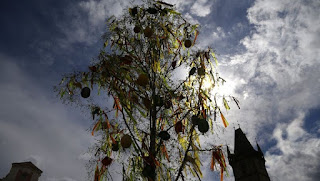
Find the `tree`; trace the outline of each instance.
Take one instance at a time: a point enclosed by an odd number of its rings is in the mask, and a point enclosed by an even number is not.
[[[175,11],[173,5],[159,1],[149,1],[144,5],[131,7],[129,11],[119,18],[112,17],[108,19],[108,32],[103,36],[104,46],[94,63],[90,66],[88,72],[76,72],[63,78],[57,89],[62,100],[69,102],[77,102],[90,108],[94,124],[91,135],[97,133],[101,135],[96,152],[95,180],[100,180],[104,177],[108,177],[107,171],[114,161],[123,166],[123,180],[137,180],[141,178],[149,180],[184,180],[188,177],[202,177],[201,169],[200,152],[210,153],[212,160],[211,167],[213,171],[215,163],[220,164],[221,177],[226,169],[226,165],[221,146],[201,147],[199,135],[212,133],[217,114],[220,115],[224,126],[228,124],[217,102],[217,95],[213,93],[214,88],[225,81],[218,74],[212,61],[217,62],[214,51],[210,48],[204,50],[196,49],[195,44],[199,33],[197,25],[190,24],[179,13]],[[87,101],[94,89],[98,90],[98,97],[102,92],[113,101],[113,106],[104,108],[95,103],[91,98]],[[230,109],[226,97],[221,97],[224,107]],[[238,101],[233,97],[229,97],[238,104]],[[79,100],[80,94],[84,101]]]

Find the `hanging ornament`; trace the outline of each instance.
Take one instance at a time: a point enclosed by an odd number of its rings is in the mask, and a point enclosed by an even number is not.
[[[108,166],[112,163],[113,159],[107,156],[101,161],[104,166]]]
[[[90,88],[86,87],[84,87],[81,91],[81,96],[84,98],[88,98],[90,95]]]
[[[139,26],[135,26],[133,30],[134,30],[135,33],[140,33],[141,32],[141,28]]]
[[[122,63],[128,65],[130,65],[132,62],[132,57],[128,55],[123,56],[125,57],[120,57],[121,64]]]
[[[175,125],[175,130],[177,134],[181,132],[182,132],[183,126],[182,121],[178,121]]]
[[[162,140],[166,140],[165,141],[170,139],[170,134],[166,131],[161,131],[158,135]]]
[[[184,41],[184,44],[186,48],[190,48],[192,44],[192,41],[189,39],[188,39]]]
[[[138,9],[139,8],[135,7],[131,9],[131,15],[134,16],[138,13]]]
[[[200,120],[198,116],[197,115],[193,115],[191,118],[192,124],[194,125],[198,125],[199,124],[199,120]]]
[[[136,79],[136,84],[137,84],[143,87],[147,87],[145,86],[148,85],[149,81],[149,79],[147,75],[145,74],[140,74],[137,80]]]
[[[152,8],[151,7],[147,9],[147,12],[151,14],[157,14],[158,11],[156,10],[158,9]]]
[[[144,35],[149,38],[153,35],[153,31],[152,28],[148,27],[146,27],[144,31]]]
[[[192,75],[195,74],[196,70],[197,70],[196,67],[194,67],[190,70],[189,75],[190,76]]]
[[[198,68],[197,72],[199,76],[204,76],[205,74],[205,69],[203,67],[199,67],[201,68]]]
[[[174,70],[176,67],[176,65],[177,61],[173,61],[171,65]]]
[[[208,122],[204,119],[200,119],[198,125],[198,129],[201,133],[205,133],[209,130],[209,126]]]
[[[131,136],[127,134],[125,134],[121,139],[121,146],[124,148],[129,148],[131,146],[132,142]]]
[[[118,151],[119,149],[119,144],[116,140],[116,142],[112,144],[112,150],[114,151]]]

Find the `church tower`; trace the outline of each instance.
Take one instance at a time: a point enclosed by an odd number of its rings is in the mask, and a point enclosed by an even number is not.
[[[263,153],[261,150],[259,145],[257,144],[258,151],[255,150],[250,143],[245,135],[239,127],[235,132],[234,154],[231,154],[229,149],[227,146],[227,150],[229,163],[232,166],[234,175],[235,177],[235,181],[270,181],[270,179],[266,170],[265,163],[265,161]]]
[[[38,181],[38,180],[42,173],[42,171],[38,168],[31,162],[24,162],[20,163],[12,163],[12,167],[10,171],[6,177],[2,179],[0,179],[0,181]]]

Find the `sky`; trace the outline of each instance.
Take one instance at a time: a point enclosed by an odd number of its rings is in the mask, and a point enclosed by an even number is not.
[[[239,98],[241,109],[231,104],[231,110],[225,114],[231,126],[220,130],[222,123],[217,122],[219,137],[204,137],[204,141],[227,145],[233,150],[234,138],[234,130],[240,126],[254,147],[257,140],[264,153],[267,170],[272,181],[300,180],[315,181],[320,179],[320,34],[320,0],[241,0],[173,0],[169,1],[191,22],[200,24],[200,33],[196,47],[203,48],[210,46],[216,50],[220,73],[227,82],[223,87],[218,88],[227,95],[232,95]],[[64,74],[77,70],[84,71],[102,47],[101,35],[106,31],[105,21],[110,15],[121,16],[123,9],[131,4],[126,0],[39,0],[19,1],[1,0],[0,5],[0,121],[0,178],[4,177],[9,171],[13,162],[31,161],[43,171],[40,181],[87,181],[85,165],[89,157],[87,153],[88,147],[96,141],[87,130],[91,125],[89,114],[75,106],[63,104],[53,91],[53,86],[58,84]],[[209,161],[204,160],[203,166],[204,180],[210,180],[218,175],[209,170]],[[232,167],[228,166],[230,176],[224,180],[233,180]]]

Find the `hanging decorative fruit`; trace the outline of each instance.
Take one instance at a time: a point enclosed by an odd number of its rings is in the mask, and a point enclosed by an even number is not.
[[[170,139],[170,134],[166,131],[161,131],[158,135],[162,140],[166,140],[165,141]]]
[[[131,146],[132,142],[131,136],[127,134],[125,134],[121,139],[121,146],[124,148],[129,148]]]
[[[196,70],[197,70],[196,67],[194,67],[190,70],[189,75],[190,76],[192,75],[195,74]]]
[[[146,27],[144,31],[144,35],[149,38],[153,35],[153,31],[152,28],[148,27]]]
[[[144,87],[147,85],[148,85],[149,81],[149,79],[147,75],[145,74],[140,74],[137,80],[136,79],[136,84],[137,84]]]
[[[135,33],[140,33],[141,29],[139,26],[135,26],[133,30],[134,30]]]
[[[184,44],[186,48],[190,48],[192,44],[191,40],[189,39],[188,39],[184,41]]]
[[[131,9],[131,15],[134,16],[138,13],[138,9],[139,8],[135,7]]]
[[[104,166],[108,166],[112,163],[113,159],[107,156],[101,161]]]
[[[120,61],[124,64],[129,65],[132,63],[132,57],[128,55],[123,56],[125,57],[120,57]]]
[[[81,92],[81,96],[84,98],[88,98],[90,95],[90,88],[86,87],[85,87],[83,88],[82,88]]]
[[[147,9],[147,12],[151,14],[157,14],[158,11],[156,10],[158,9],[152,8],[151,7]]]
[[[197,72],[199,76],[204,76],[205,74],[205,70],[202,66],[201,68],[198,68]]]
[[[90,71],[95,72],[97,71],[97,67],[95,66],[89,66]]]
[[[176,65],[177,61],[173,61],[171,65],[174,70],[176,67]]]
[[[199,120],[200,120],[198,116],[197,115],[193,115],[191,118],[192,124],[194,125],[198,125],[199,124]]]
[[[114,151],[118,151],[119,149],[119,144],[116,140],[116,142],[112,144],[112,150]]]
[[[115,32],[120,33],[121,31],[119,27],[115,27],[114,30]]]
[[[182,132],[183,126],[182,121],[178,121],[175,125],[175,130],[177,134],[181,132]]]
[[[198,129],[201,133],[205,133],[209,130],[209,126],[208,122],[204,119],[200,119],[198,125]]]

